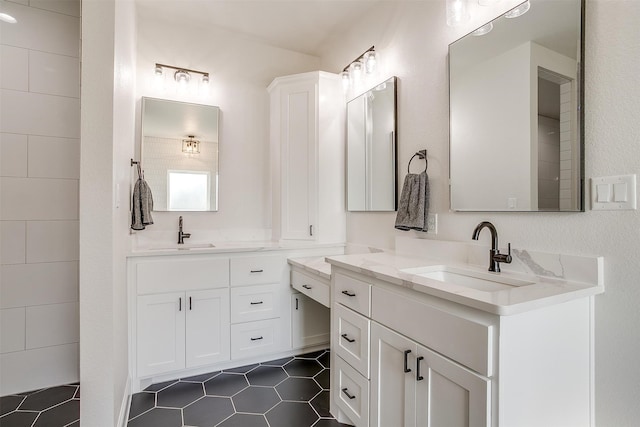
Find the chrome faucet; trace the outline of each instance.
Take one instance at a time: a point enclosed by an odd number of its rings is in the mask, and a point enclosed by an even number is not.
[[[184,233],[183,230],[183,218],[181,215],[179,218],[179,223],[178,240],[177,244],[184,244],[184,239],[186,238],[190,238],[192,234],[188,233]]]
[[[495,272],[500,272],[499,262],[511,263],[512,261],[510,243],[508,245],[508,254],[500,254],[498,246],[498,234],[494,225],[486,220],[477,225],[473,233],[472,239],[477,241],[481,230],[486,227],[491,231],[492,246],[490,250],[489,266],[488,271]]]

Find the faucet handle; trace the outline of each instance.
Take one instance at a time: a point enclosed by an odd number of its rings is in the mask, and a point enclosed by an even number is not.
[[[507,263],[511,263],[512,262],[511,249],[511,245],[512,244],[508,243],[508,252],[507,254],[503,254],[499,253],[499,248],[497,253],[493,256],[494,261]]]

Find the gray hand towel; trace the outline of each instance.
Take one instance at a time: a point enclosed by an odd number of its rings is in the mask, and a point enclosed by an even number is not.
[[[427,219],[429,204],[429,185],[428,176],[425,171],[419,174],[406,174],[398,206],[395,228],[405,231],[412,230],[427,232]]]
[[[135,183],[132,199],[132,219],[131,228],[134,230],[144,230],[147,225],[153,224],[153,220],[150,212],[153,210],[153,202],[152,193],[150,188],[144,179],[140,178]]]

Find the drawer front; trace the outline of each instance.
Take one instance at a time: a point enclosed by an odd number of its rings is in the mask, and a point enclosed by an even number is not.
[[[259,285],[255,286],[251,286],[231,288],[231,323],[238,323],[280,317],[278,291],[279,285]]]
[[[361,375],[339,357],[335,357],[335,362],[336,366],[332,367],[334,378],[333,384],[336,388],[334,398],[336,404],[347,416],[352,421],[356,427],[369,427],[369,381]]]
[[[182,257],[182,259],[158,259],[141,261],[137,263],[135,272],[138,295],[179,291],[218,288],[229,286],[229,258],[198,258]]]
[[[489,378],[493,375],[493,346],[495,326],[487,323],[483,323],[456,315],[427,304],[423,302],[376,287],[372,293],[372,319],[465,366]]]
[[[281,349],[279,331],[280,319],[272,319],[231,325],[231,359],[239,359],[258,356],[275,352]]]
[[[334,320],[334,334],[332,341],[337,355],[347,362],[361,374],[369,379],[370,325],[370,320],[344,307],[339,304],[335,304],[333,312]]]
[[[295,270],[291,270],[291,283],[292,287],[307,296],[325,306],[330,308],[330,284],[308,275]]]
[[[253,256],[234,258],[231,259],[230,267],[231,275],[231,286],[239,286],[263,284],[276,283],[281,283],[286,265],[285,259],[281,256],[277,255],[270,255],[268,256]]]
[[[335,300],[344,305],[370,318],[371,311],[370,309],[371,303],[371,284],[346,276],[340,274],[336,274],[335,279]]]

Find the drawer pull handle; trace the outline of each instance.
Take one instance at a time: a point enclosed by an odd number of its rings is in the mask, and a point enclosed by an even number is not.
[[[342,392],[351,400],[356,398],[356,396],[352,395],[348,392],[348,388],[342,388]]]
[[[343,293],[342,294],[346,295],[347,296],[352,297],[356,296],[356,294],[346,290],[341,292]]]
[[[180,296],[179,301],[179,311],[182,311],[182,299]]]
[[[411,353],[411,350],[405,350],[404,353],[404,372],[407,373],[411,372],[411,370],[412,369],[408,368],[408,354]]]
[[[308,289],[308,290],[312,289],[312,286],[308,285],[304,284],[306,285],[302,285],[302,286],[304,289]]]
[[[251,270],[250,273],[261,273],[265,270],[262,269],[258,269],[260,270]]]
[[[355,339],[352,339],[348,337],[346,333],[345,333],[340,336],[343,338],[350,343],[356,342],[355,341]]]
[[[190,295],[189,300],[189,309],[191,312],[192,308],[192,298]]]
[[[424,378],[420,373],[420,364],[423,359],[424,361],[424,357],[423,356],[419,356],[416,360],[416,380],[419,381],[424,380]]]
[[[253,338],[254,337],[250,338],[251,341],[255,341],[262,340],[263,338],[263,336],[259,336],[261,337]]]

